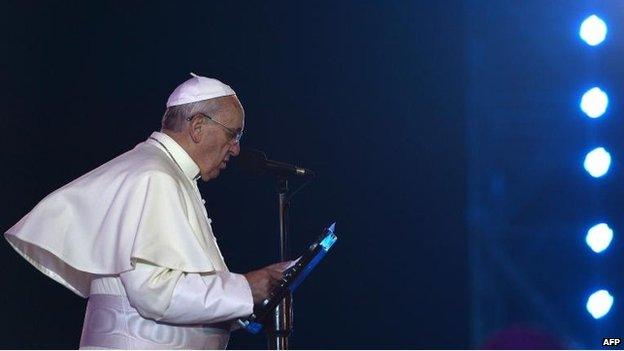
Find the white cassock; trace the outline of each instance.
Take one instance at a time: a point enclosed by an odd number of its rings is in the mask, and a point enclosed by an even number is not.
[[[227,346],[231,321],[252,314],[253,300],[249,286],[244,276],[229,272],[217,245],[197,183],[199,168],[183,148],[164,133],[154,132],[147,141],[50,194],[5,234],[6,239],[27,260],[42,272],[80,296],[89,298],[80,344],[80,348],[161,349],[222,349]]]

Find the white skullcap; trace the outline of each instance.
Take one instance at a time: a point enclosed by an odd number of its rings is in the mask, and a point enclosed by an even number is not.
[[[236,94],[232,88],[216,79],[200,76],[193,73],[190,73],[192,77],[180,85],[172,92],[167,101],[166,106],[167,107],[175,106],[224,96],[228,96]]]

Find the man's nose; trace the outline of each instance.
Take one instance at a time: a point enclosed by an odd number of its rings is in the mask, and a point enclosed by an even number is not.
[[[234,144],[234,145],[231,149],[231,155],[235,157],[239,155],[240,151],[240,142],[238,142]]]

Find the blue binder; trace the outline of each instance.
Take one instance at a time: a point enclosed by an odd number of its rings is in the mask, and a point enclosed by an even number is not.
[[[284,272],[281,284],[272,290],[268,298],[256,307],[253,314],[247,318],[238,320],[239,325],[248,331],[255,334],[262,330],[262,326],[261,322],[271,313],[284,297],[293,292],[305,279],[325,256],[337,239],[335,232],[335,223],[332,223],[324,232],[319,239],[309,245],[307,249],[300,257],[295,264]]]

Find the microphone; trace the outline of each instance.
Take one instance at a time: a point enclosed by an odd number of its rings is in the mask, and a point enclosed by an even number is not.
[[[306,177],[315,176],[315,173],[311,170],[286,163],[268,159],[265,153],[259,150],[247,148],[243,148],[238,156],[235,160],[241,169],[253,175],[261,175],[268,171],[275,174],[285,176],[292,176],[290,175]]]

